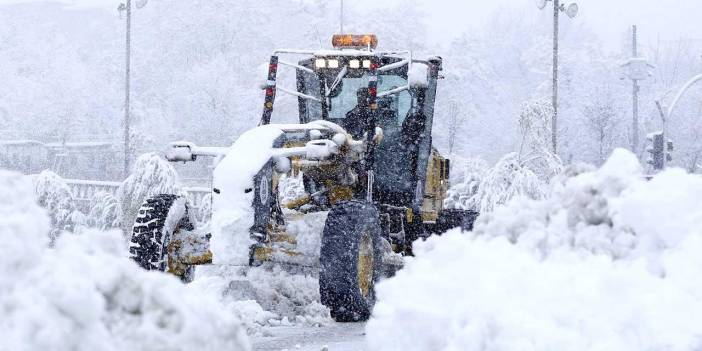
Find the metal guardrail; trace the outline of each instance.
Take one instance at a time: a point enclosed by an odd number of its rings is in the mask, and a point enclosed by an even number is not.
[[[80,210],[85,211],[90,211],[90,200],[98,193],[103,192],[116,196],[122,182],[84,180],[74,179],[64,179],[70,188],[76,202]],[[191,207],[197,210],[201,209],[211,191],[208,187],[184,187],[183,189],[188,195],[190,201]]]

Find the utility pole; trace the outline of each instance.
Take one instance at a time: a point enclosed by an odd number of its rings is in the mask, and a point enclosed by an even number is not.
[[[634,154],[638,154],[639,144],[639,119],[638,110],[639,106],[638,102],[639,96],[639,89],[638,80],[632,78],[633,86],[633,104],[632,109],[633,113],[632,136],[632,151]],[[632,57],[638,57],[637,40],[637,26],[633,24],[632,29]]]
[[[131,0],[126,0],[126,45],[125,78],[125,92],[124,115],[124,177],[126,178],[129,172],[130,137],[130,81],[131,59]]]

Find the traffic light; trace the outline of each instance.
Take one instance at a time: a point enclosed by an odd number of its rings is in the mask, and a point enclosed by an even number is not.
[[[664,143],[664,136],[662,132],[656,132],[648,135],[647,140],[651,142],[651,146],[646,149],[649,154],[650,152],[650,157],[647,163],[652,165],[655,170],[662,170],[665,166],[666,161],[668,162],[672,161],[672,157],[671,153],[675,147],[671,139]]]
[[[650,159],[646,162],[653,166],[654,170],[662,170],[664,167],[665,148],[664,137],[662,132],[656,132],[648,135],[647,140],[651,142],[651,147],[649,147],[645,150],[650,154]]]

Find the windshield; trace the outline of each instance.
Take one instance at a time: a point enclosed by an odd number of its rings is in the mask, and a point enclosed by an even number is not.
[[[340,87],[342,91],[330,99],[329,114],[329,119],[342,119],[346,117],[348,113],[356,107],[357,103],[357,90],[368,87],[368,75],[364,74],[362,77],[354,78],[343,78]],[[411,106],[411,96],[408,90],[384,97],[378,99],[379,109],[390,109],[398,115],[398,123],[402,123]],[[402,77],[394,75],[380,75],[378,81],[378,91],[381,92],[407,85],[407,81]]]
[[[332,92],[328,94],[328,120],[343,120],[357,107],[357,92],[361,89],[368,87],[368,76],[366,72],[361,77],[343,77]],[[406,90],[401,92],[378,98],[379,109],[387,114],[391,111],[397,118],[394,122],[399,126],[404,120],[412,105],[412,98],[410,92]],[[407,85],[407,80],[400,75],[378,75],[378,93]],[[317,120],[322,118],[320,101],[305,100],[305,121]],[[320,96],[319,78],[312,74],[304,74],[305,93],[316,97]],[[330,89],[336,77],[330,77],[328,85]]]

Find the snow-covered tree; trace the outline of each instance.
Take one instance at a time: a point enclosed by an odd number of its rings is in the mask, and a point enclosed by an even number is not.
[[[50,171],[46,170],[33,177],[34,190],[37,200],[40,206],[46,209],[50,216],[51,220],[51,230],[49,235],[52,244],[63,231],[72,232],[76,230],[81,226],[85,224],[85,215],[78,210],[72,193],[66,182],[60,176]]]
[[[476,196],[481,182],[487,173],[489,168],[487,164],[483,159],[477,158],[471,158],[465,161],[464,172],[456,179],[452,179],[452,186],[448,189],[446,198],[444,201],[444,208],[454,208],[476,210],[477,201],[473,198]]]
[[[453,154],[455,145],[458,140],[457,139],[461,134],[463,125],[465,120],[465,111],[460,111],[460,106],[458,102],[453,100],[449,103],[448,130],[448,140],[449,154]]]
[[[491,169],[487,173],[480,183],[476,195],[472,197],[467,207],[477,209],[481,212],[489,212],[513,198],[522,196],[533,199],[539,199],[544,196],[546,187],[536,174],[522,164],[517,153],[511,153],[506,155]]]
[[[147,153],[138,157],[133,167],[133,171],[129,176],[120,186],[118,190],[118,197],[121,205],[122,219],[122,227],[126,235],[131,232],[131,228],[133,224],[139,209],[145,199],[158,194],[181,194],[181,188],[178,182],[178,177],[177,173],[171,164],[154,153]]]
[[[90,201],[90,210],[87,216],[87,224],[91,227],[102,229],[115,228],[120,228],[122,221],[122,214],[119,200],[110,192],[97,192],[92,197]]]
[[[554,113],[551,103],[544,100],[533,100],[523,104],[519,120],[519,124],[522,138],[520,147],[519,158],[522,165],[528,167],[544,181],[549,182],[547,181],[562,170],[562,164],[560,158],[551,151],[551,140],[552,136],[551,125],[551,119]]]
[[[614,99],[610,93],[605,92],[600,94],[595,94],[583,107],[583,114],[585,125],[592,134],[594,138],[597,151],[597,156],[598,164],[602,164],[614,148],[617,135],[617,129],[621,121],[618,115]]]

